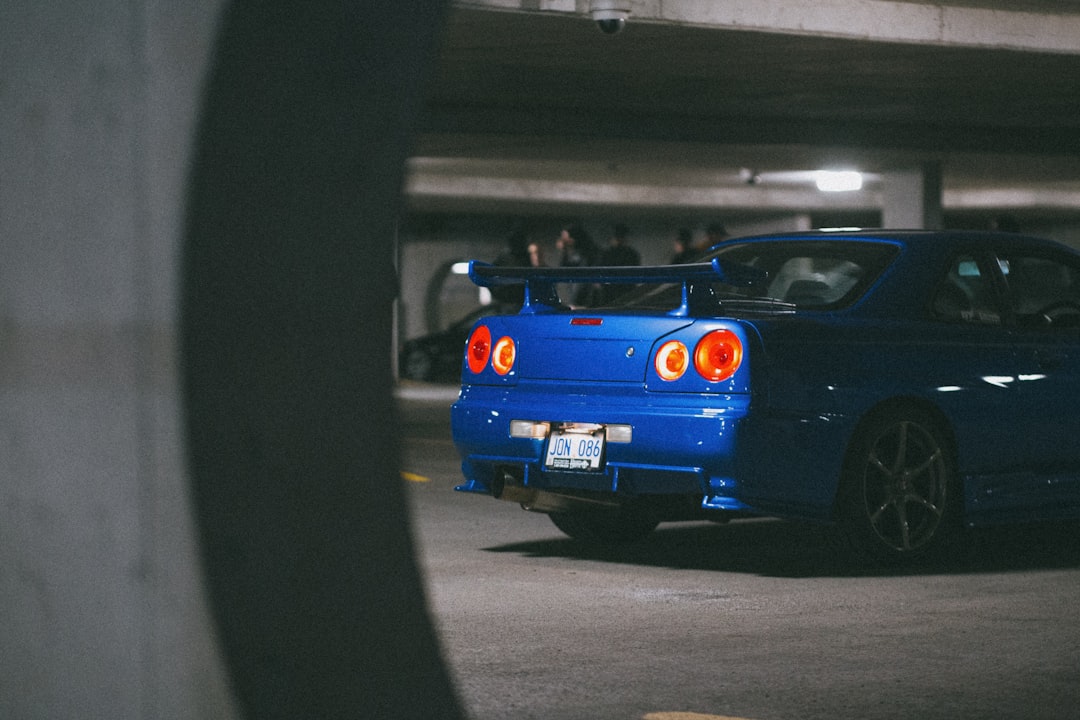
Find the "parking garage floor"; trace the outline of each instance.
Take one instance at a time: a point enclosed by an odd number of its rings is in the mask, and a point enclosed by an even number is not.
[[[1080,583],[1080,535],[1077,524],[1002,529],[980,535],[970,556],[952,566],[888,572],[860,567],[836,555],[821,528],[768,520],[663,525],[649,541],[618,550],[597,551],[565,538],[544,516],[524,512],[515,505],[452,491],[460,480],[457,456],[449,439],[448,409],[457,389],[419,386],[397,392],[405,435],[402,470],[409,483],[417,550],[446,658],[469,716],[476,720],[535,719],[552,720],[702,720],[721,717],[759,720],[1020,718],[1050,720],[1076,716],[1080,701],[1080,618],[1075,611]]]

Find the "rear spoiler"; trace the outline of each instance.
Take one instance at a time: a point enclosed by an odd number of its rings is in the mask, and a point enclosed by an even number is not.
[[[566,308],[559,298],[556,285],[560,283],[650,284],[682,283],[682,303],[672,314],[677,315],[688,315],[691,307],[707,298],[714,302],[711,283],[720,282],[732,285],[748,285],[768,277],[764,271],[746,265],[721,262],[720,258],[714,258],[711,262],[656,266],[519,267],[506,267],[470,260],[468,276],[477,286],[490,287],[524,284],[524,302],[520,312],[524,314],[549,311]]]

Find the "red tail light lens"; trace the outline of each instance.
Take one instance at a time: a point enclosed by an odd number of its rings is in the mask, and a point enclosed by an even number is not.
[[[698,373],[707,380],[714,382],[726,380],[732,376],[738,369],[742,362],[743,350],[741,341],[736,334],[729,330],[721,329],[710,332],[699,341],[694,351],[694,365]]]
[[[495,343],[492,355],[492,366],[496,373],[500,375],[505,375],[510,372],[514,364],[516,357],[516,344],[510,337],[504,336]]]
[[[469,338],[466,349],[467,364],[471,372],[477,374],[483,371],[491,354],[491,333],[487,326],[481,325],[474,329]]]
[[[655,357],[654,364],[656,371],[660,378],[666,381],[673,381],[679,379],[685,372],[689,364],[689,352],[685,344],[679,341],[668,341],[659,348]]]

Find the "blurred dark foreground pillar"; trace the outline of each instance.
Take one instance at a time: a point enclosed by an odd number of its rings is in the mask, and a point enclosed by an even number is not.
[[[393,233],[408,142],[443,19],[444,1],[261,2],[235,1],[224,12],[191,170],[183,263],[181,335],[189,463],[210,598],[240,708],[250,718],[461,718],[427,611],[425,595],[414,560],[398,457],[390,368],[391,304],[397,288],[393,267]]]

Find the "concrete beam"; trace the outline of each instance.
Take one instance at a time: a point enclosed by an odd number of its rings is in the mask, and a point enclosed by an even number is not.
[[[1013,166],[1023,179],[1011,184],[1007,180],[989,188],[978,175],[949,181],[934,162],[933,181],[928,182],[924,166],[904,171],[887,164],[863,165],[866,186],[860,192],[823,194],[814,187],[813,162],[801,170],[750,170],[737,164],[740,159],[713,148],[716,164],[651,163],[624,146],[624,156],[635,160],[508,158],[415,157],[409,161],[405,192],[412,210],[448,209],[492,211],[500,207],[508,212],[548,208],[605,207],[625,209],[698,211],[715,209],[752,214],[846,210],[885,210],[885,225],[911,227],[940,226],[942,211],[1033,211],[1075,215],[1080,205],[1080,182],[1042,181]]]
[[[532,177],[495,177],[476,174],[462,175],[435,175],[421,172],[410,175],[406,187],[406,194],[413,209],[422,209],[433,204],[463,207],[507,203],[517,207],[558,205],[567,208],[578,206],[602,206],[615,208],[701,210],[723,208],[730,211],[803,212],[813,209],[848,210],[872,209],[881,206],[880,194],[871,191],[823,194],[811,186],[723,185],[702,185],[548,179]]]
[[[1022,50],[1032,52],[1080,54],[1080,12],[1062,12],[1061,3],[1027,1],[1020,9],[1012,3],[983,2],[981,7],[937,2],[920,2],[884,0],[823,0],[811,3],[793,3],[788,0],[760,0],[750,3],[731,0],[632,0],[631,22],[655,22],[693,26],[898,43]],[[457,0],[456,6],[508,11],[588,14],[589,0]]]

